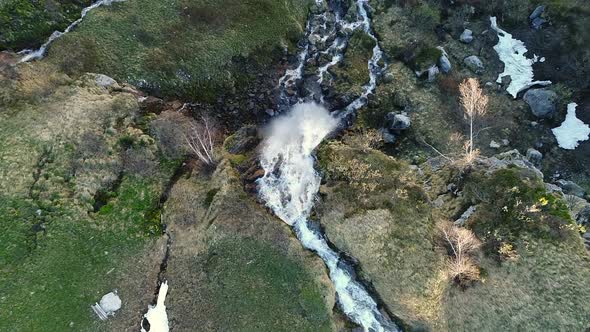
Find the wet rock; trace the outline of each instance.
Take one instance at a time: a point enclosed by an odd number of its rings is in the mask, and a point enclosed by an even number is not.
[[[448,73],[451,71],[452,67],[452,66],[448,57],[446,54],[443,54],[439,59],[439,64],[440,68],[443,73]]]
[[[538,17],[531,21],[531,25],[533,29],[538,30],[540,30],[544,24],[546,24],[548,21],[542,18]]]
[[[557,105],[558,97],[556,93],[550,90],[544,89],[531,89],[526,92],[523,97],[524,101],[528,104],[532,112],[536,117],[543,118],[548,118],[552,117],[555,113],[557,109]]]
[[[226,140],[225,144],[225,148],[229,153],[236,154],[242,154],[254,148],[258,144],[260,140],[257,136],[257,130],[255,126],[246,126],[237,130],[235,134]]]
[[[528,150],[527,148],[526,156],[529,161],[536,165],[539,165],[543,157],[542,153],[539,151],[533,148],[529,148]]]
[[[470,44],[473,40],[474,39],[472,30],[468,29],[465,29],[460,36],[459,39],[462,43]]]
[[[562,189],[565,194],[568,194],[583,198],[585,194],[585,190],[581,187],[572,181],[565,180],[561,179],[561,180],[556,181],[556,184]]]
[[[469,56],[464,59],[464,64],[471,70],[476,73],[480,73],[483,71],[484,67],[483,62],[477,56],[473,55]]]
[[[545,10],[545,5],[541,5],[537,7],[536,7],[534,11],[530,14],[529,19],[529,20],[533,20],[540,17],[544,12]]]

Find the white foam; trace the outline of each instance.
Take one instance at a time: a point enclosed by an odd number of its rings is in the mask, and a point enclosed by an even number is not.
[[[590,126],[586,124],[576,117],[576,111],[577,103],[569,103],[567,109],[567,113],[566,118],[562,124],[559,127],[552,129],[560,147],[564,149],[573,150],[578,146],[580,141],[584,141],[590,139]]]
[[[313,231],[309,228],[308,219],[319,189],[321,178],[314,168],[314,160],[313,151],[329,133],[336,129],[339,121],[330,115],[326,109],[314,103],[295,104],[290,112],[273,120],[266,132],[260,162],[265,172],[264,176],[257,181],[259,186],[259,196],[274,213],[285,222],[294,227],[296,233],[303,246],[317,253],[324,261],[329,270],[330,276],[335,288],[340,306],[344,313],[367,331],[397,331],[395,327],[389,323],[381,323],[386,321],[379,312],[377,304],[360,284],[354,281],[350,274],[339,266],[340,256],[331,249],[322,234]]]
[[[491,25],[492,29],[496,31],[500,40],[494,47],[494,49],[505,66],[504,71],[498,75],[497,83],[501,83],[503,77],[510,75],[511,81],[506,90],[515,98],[517,98],[518,93],[535,85],[550,85],[552,81],[534,81],[534,75],[532,65],[538,61],[538,57],[536,55],[531,59],[525,56],[527,49],[525,45],[522,41],[513,38],[512,35],[498,27],[496,17],[490,17]],[[542,63],[545,58],[541,58]]]

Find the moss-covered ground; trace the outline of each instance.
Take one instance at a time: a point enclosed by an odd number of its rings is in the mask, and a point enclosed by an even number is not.
[[[27,81],[27,71],[39,74],[33,66],[22,69],[15,93],[23,97],[16,106],[5,107],[1,113],[0,130],[3,142],[0,148],[0,272],[0,331],[62,331],[67,329],[84,330],[99,328],[90,306],[104,294],[114,289],[113,281],[130,268],[125,263],[161,234],[159,204],[161,192],[174,170],[175,161],[159,161],[154,142],[133,127],[138,108],[136,99],[132,94],[111,92],[94,84],[93,76],[87,76],[77,81],[63,79],[60,84],[49,84],[55,74],[42,76]],[[51,86],[44,95],[26,99],[28,92],[42,86]],[[98,212],[93,209],[101,191],[108,193]],[[125,136],[133,136],[134,143],[130,146],[121,146],[118,141]],[[143,159],[129,158],[140,155]]]
[[[292,47],[303,30],[309,2],[304,0],[275,1],[271,0],[223,1],[150,0],[144,1],[130,0],[93,11],[76,30],[57,41],[49,52],[49,60],[58,64],[67,72],[74,74],[87,71],[104,73],[115,78],[166,96],[180,96],[197,100],[215,101],[220,92],[227,92],[245,85],[250,80],[243,66],[254,65],[266,66],[280,55],[283,47]]]
[[[11,49],[17,51],[27,48],[34,48],[40,46],[55,30],[62,31],[72,22],[79,18],[83,7],[89,6],[92,2],[91,0],[63,0],[59,1],[51,0],[30,1],[26,0],[2,0],[0,3],[0,50]]]
[[[372,284],[389,310],[406,324],[407,329],[447,331],[496,330],[584,330],[589,323],[587,310],[581,309],[590,296],[586,286],[590,273],[590,256],[584,246],[562,198],[558,195],[547,192],[541,180],[528,170],[514,167],[488,172],[485,167],[475,166],[469,171],[451,166],[433,170],[424,164],[420,171],[399,160],[367,147],[356,146],[345,135],[344,142],[323,143],[318,154],[319,164],[327,180],[321,191],[322,199],[315,212],[327,235],[335,245],[357,259],[364,278]],[[468,288],[456,286],[446,274],[446,254],[437,243],[436,223],[441,220],[458,218],[471,205],[477,205],[477,209],[465,226],[473,231],[483,242],[481,257],[479,261],[481,280]],[[450,193],[448,187],[452,182],[459,194]],[[440,196],[441,203],[432,203]]]

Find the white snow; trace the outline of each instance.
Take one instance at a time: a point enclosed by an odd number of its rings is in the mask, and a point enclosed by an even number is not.
[[[566,118],[563,123],[559,127],[552,129],[560,147],[564,149],[573,150],[579,145],[579,141],[584,141],[590,139],[590,126],[586,124],[576,117],[576,111],[577,103],[570,103],[568,106]]]
[[[168,332],[169,328],[168,319],[166,311],[166,307],[164,303],[168,289],[168,285],[166,280],[161,285],[159,290],[157,302],[155,306],[149,306],[148,311],[143,317],[149,322],[150,326],[149,332]],[[141,332],[147,332],[142,326]]]
[[[550,85],[552,81],[533,81],[534,75],[532,65],[540,59],[535,55],[531,60],[525,56],[527,49],[525,45],[522,41],[513,38],[512,35],[498,27],[496,17],[490,17],[491,25],[492,29],[497,32],[499,39],[498,44],[494,46],[494,49],[505,66],[504,71],[498,77],[497,82],[501,84],[502,78],[509,75],[511,78],[511,82],[507,89],[508,93],[516,98],[518,93],[529,88],[534,85]],[[541,58],[542,63],[545,59]]]

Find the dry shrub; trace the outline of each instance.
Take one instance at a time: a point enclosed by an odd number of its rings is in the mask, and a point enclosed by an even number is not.
[[[438,86],[443,93],[447,95],[453,96],[457,96],[459,93],[459,82],[457,78],[452,74],[448,75],[440,75],[437,81]]]
[[[462,287],[466,287],[480,279],[479,268],[477,264],[479,252],[481,246],[481,242],[472,231],[466,228],[459,227],[448,221],[442,221],[437,224],[438,235],[438,241],[441,247],[445,249],[448,256],[448,261],[447,266],[449,278]]]
[[[162,113],[158,118],[150,123],[150,133],[156,140],[158,146],[163,155],[170,159],[178,159],[183,157],[188,151],[184,142],[184,136],[190,125],[189,119],[183,115],[177,112],[168,111]]]
[[[218,158],[216,155],[215,146],[218,142],[220,138],[220,131],[218,125],[210,118],[206,116],[202,116],[199,120],[195,121],[191,124],[185,139],[192,153],[203,163],[208,166],[212,166],[216,165]]]

